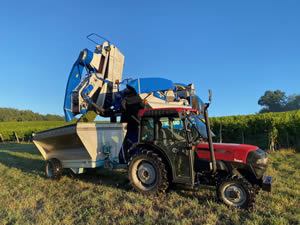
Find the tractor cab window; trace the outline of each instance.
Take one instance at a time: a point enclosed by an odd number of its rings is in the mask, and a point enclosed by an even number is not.
[[[141,137],[141,141],[153,141],[154,137],[154,122],[152,118],[145,118],[147,119],[143,119],[142,122]]]
[[[202,138],[207,139],[207,136],[206,125],[202,119],[200,119],[197,115],[193,115],[193,114],[188,116],[188,121],[189,127],[191,130],[192,131],[193,139],[197,140],[200,136],[198,135],[200,134]],[[213,136],[214,136],[213,132],[212,135]]]
[[[168,140],[177,141],[185,141],[185,136],[183,123],[181,119],[179,118],[175,118],[161,117],[158,121],[158,140],[164,142]]]
[[[186,123],[189,130],[191,134],[192,141],[195,141],[199,139],[200,137],[199,131],[198,131],[196,127],[190,120],[186,119]]]

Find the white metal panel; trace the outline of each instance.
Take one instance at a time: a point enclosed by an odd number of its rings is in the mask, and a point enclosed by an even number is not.
[[[188,103],[188,101],[184,99],[182,99],[178,101],[171,101],[169,102],[165,100],[163,100],[154,96],[152,95],[154,94],[142,93],[144,94],[140,94],[141,99],[145,99],[150,107],[155,109],[156,108],[170,108],[177,107],[188,108],[192,108]]]
[[[124,138],[126,134],[126,125],[121,123],[77,123],[77,133],[83,144],[86,150],[87,150],[93,161],[97,161],[102,160],[108,157],[111,159],[118,157]],[[110,154],[108,155],[104,153],[104,148],[109,146],[110,150]]]

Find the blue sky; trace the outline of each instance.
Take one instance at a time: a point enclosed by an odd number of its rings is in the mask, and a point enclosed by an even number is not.
[[[0,63],[1,67],[0,84],[0,107],[11,107],[21,109],[29,109],[43,114],[50,113],[63,115],[63,105],[65,89],[70,70],[81,49],[88,48],[94,51],[94,45],[85,38],[87,34],[94,32],[106,37],[119,48],[125,56],[125,65],[123,77],[165,77],[175,82],[194,83],[198,95],[206,101],[209,88],[213,90],[213,101],[210,110],[210,116],[218,116],[257,113],[261,107],[256,103],[266,90],[280,89],[288,94],[300,94],[300,12],[300,1],[266,1],[220,1],[154,1],[97,1],[93,0],[87,1],[72,0],[64,1],[19,1],[11,0],[1,2],[0,15],[1,32],[0,39]]]

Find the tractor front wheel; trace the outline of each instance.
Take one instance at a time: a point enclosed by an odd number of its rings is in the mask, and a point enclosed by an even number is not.
[[[231,177],[221,181],[217,186],[217,193],[218,199],[224,203],[229,206],[232,206],[240,208],[246,208],[248,209],[252,207],[254,202],[255,194],[254,188],[252,186],[248,181],[242,178],[235,177]]]
[[[162,158],[152,151],[148,150],[144,150],[140,152],[131,157],[129,163],[128,176],[132,187],[137,191],[146,194],[157,194],[163,192],[167,189],[169,184],[168,179],[166,167],[162,160]]]

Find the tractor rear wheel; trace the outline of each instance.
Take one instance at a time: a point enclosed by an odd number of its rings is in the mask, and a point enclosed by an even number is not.
[[[132,187],[137,191],[146,194],[157,194],[163,192],[165,192],[169,185],[166,167],[161,157],[160,158],[157,154],[150,150],[144,150],[139,152],[132,156],[129,162],[128,176]]]
[[[62,166],[59,160],[55,158],[53,158],[46,161],[45,173],[46,177],[47,178],[55,180],[59,180],[61,178],[62,174]]]
[[[255,197],[255,193],[254,189],[250,183],[246,180],[244,178],[234,177],[228,177],[228,178],[221,180],[217,186],[217,195],[218,199],[224,203],[229,206],[235,206],[233,207],[243,208],[247,209],[252,208]]]

